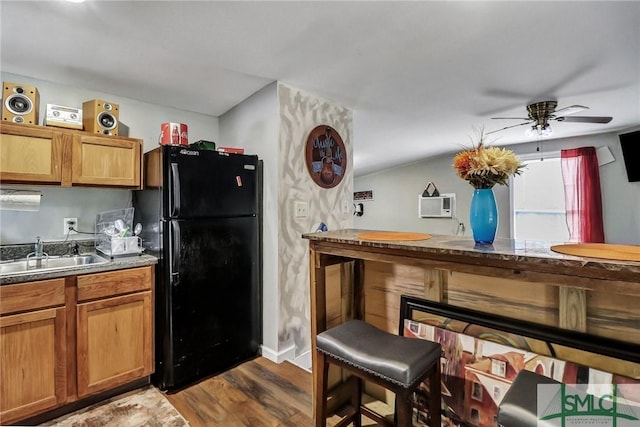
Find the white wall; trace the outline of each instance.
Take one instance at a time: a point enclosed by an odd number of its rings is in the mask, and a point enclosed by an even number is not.
[[[220,145],[231,145],[245,148],[245,152],[258,154],[264,161],[264,208],[263,317],[263,356],[275,361],[289,360],[305,368],[310,368],[310,313],[308,243],[301,235],[312,230],[314,224],[324,222],[332,229],[351,227],[353,215],[340,213],[340,206],[344,200],[351,206],[353,186],[352,139],[352,117],[350,111],[330,101],[280,83],[274,83],[261,90],[225,114],[220,119]],[[322,189],[314,183],[307,172],[305,160],[305,143],[310,131],[320,124],[330,125],[339,132],[343,139],[349,161],[344,178],[339,185],[331,189]],[[309,214],[307,218],[295,218],[292,214],[294,201],[305,201],[309,203]]]
[[[218,146],[231,146],[244,148],[246,154],[257,154],[263,161],[263,290],[263,354],[273,360],[279,361],[281,352],[287,349],[280,349],[278,339],[279,299],[278,272],[278,168],[279,163],[278,140],[278,121],[277,83],[272,83],[250,97],[223,115],[219,118],[220,136],[216,142]]]
[[[2,184],[2,188],[37,189],[44,191],[39,212],[27,212],[0,210],[0,244],[31,243],[38,234],[45,242],[64,239],[62,224],[64,217],[79,217],[78,229],[91,231],[94,227],[96,213],[101,211],[122,208],[131,206],[131,191],[110,189],[38,187],[26,185],[6,185]],[[120,105],[120,120],[123,130],[128,130],[128,136],[144,140],[144,151],[149,151],[157,146],[161,123],[171,121],[185,123],[189,126],[189,137],[192,142],[198,139],[218,140],[218,118],[176,109],[168,106],[153,105],[126,98],[81,88],[83,82],[78,82],[77,87],[70,87],[28,77],[1,72],[2,81],[18,83],[37,87],[40,94],[40,125],[42,122],[47,103],[82,108],[82,102],[92,99],[102,99]]]
[[[466,235],[471,236],[468,212],[473,189],[467,182],[457,177],[451,166],[455,153],[428,159],[408,165],[354,178],[355,191],[373,190],[374,201],[364,202],[364,216],[354,218],[354,227],[366,229],[409,230],[438,234],[455,234],[457,221],[450,219],[417,218],[417,198],[429,181],[433,181],[441,193],[456,193],[457,201],[457,218],[466,225]],[[543,141],[543,153],[584,146],[608,146],[616,161],[600,167],[605,238],[608,243],[629,244],[640,244],[640,182],[628,183],[617,132],[596,135]],[[510,237],[509,198],[509,187],[497,186],[494,189],[500,214],[498,237]],[[510,146],[519,155],[536,153],[537,142]]]
[[[306,368],[310,368],[311,333],[308,241],[301,238],[301,234],[314,231],[314,225],[323,221],[330,229],[350,228],[354,222],[352,212],[342,213],[341,208],[343,201],[351,206],[353,195],[353,161],[352,112],[330,100],[318,97],[311,93],[279,83],[278,90],[278,100],[280,108],[279,153],[281,160],[279,171],[279,265],[280,299],[279,340],[282,346],[292,342],[295,347],[295,363]],[[348,162],[342,181],[334,188],[326,189],[317,186],[308,173],[305,158],[306,142],[310,132],[316,127],[324,124],[333,127],[343,139]],[[308,218],[296,218],[292,215],[295,201],[308,202]]]

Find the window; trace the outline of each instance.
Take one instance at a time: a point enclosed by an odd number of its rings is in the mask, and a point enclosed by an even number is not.
[[[478,409],[474,408],[472,408],[471,411],[471,423],[474,425],[478,425],[480,422],[480,418]]]
[[[504,361],[492,359],[491,362],[491,373],[498,376],[503,377],[507,376],[506,375],[506,362]]]
[[[496,386],[494,386],[493,397],[494,400],[498,401],[502,395],[500,387]]]
[[[472,398],[476,400],[482,401],[483,389],[482,385],[480,383],[474,382],[473,381],[472,388]]]
[[[545,156],[544,160],[536,159],[529,160],[523,159],[526,166],[525,173],[514,177],[510,183],[512,210],[511,232],[512,238],[520,240],[539,240],[563,242],[570,240],[566,220],[564,190],[559,153]]]

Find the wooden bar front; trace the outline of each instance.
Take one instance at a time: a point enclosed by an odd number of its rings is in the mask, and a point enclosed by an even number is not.
[[[315,336],[329,327],[351,318],[360,318],[386,331],[397,333],[399,325],[400,295],[405,294],[451,305],[610,338],[640,345],[640,262],[618,261],[562,255],[551,251],[547,243],[498,239],[490,246],[476,246],[472,239],[456,236],[432,236],[429,240],[411,241],[383,241],[361,240],[356,236],[366,230],[349,229],[302,235],[309,240],[310,261],[312,355],[314,391],[317,378]],[[621,361],[619,365],[607,370],[640,379],[640,366]]]

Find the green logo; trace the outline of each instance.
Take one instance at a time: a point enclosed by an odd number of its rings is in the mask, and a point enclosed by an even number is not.
[[[586,393],[586,385],[550,384],[538,385],[538,425],[566,427],[571,426],[610,427],[636,427],[640,425],[640,420],[634,411],[634,407],[629,402],[616,384],[609,385],[607,392],[597,395]],[[635,410],[640,409],[636,405]]]

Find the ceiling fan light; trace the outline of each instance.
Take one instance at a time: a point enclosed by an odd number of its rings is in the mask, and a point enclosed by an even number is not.
[[[535,125],[531,127],[526,129],[525,134],[526,137],[532,137],[536,135],[537,135],[537,128]]]
[[[551,127],[549,126],[551,125],[547,125],[545,126],[540,128],[539,131],[539,135],[543,137],[547,137],[551,136],[553,132]]]
[[[529,128],[525,132],[525,136],[528,137],[538,136],[543,137],[547,137],[551,136],[552,132],[553,132],[551,126],[548,124],[540,125],[542,124],[537,124]]]

